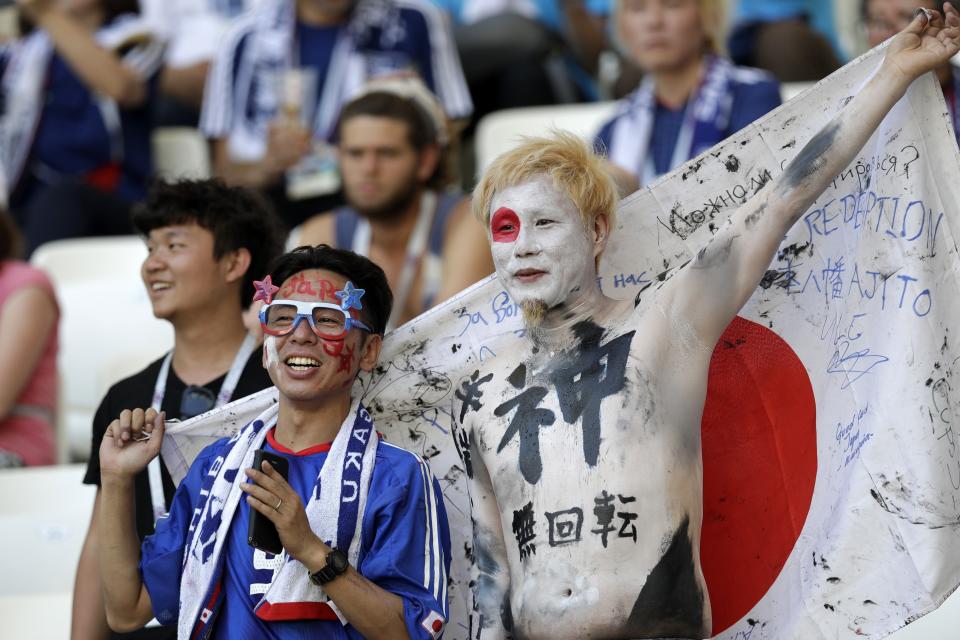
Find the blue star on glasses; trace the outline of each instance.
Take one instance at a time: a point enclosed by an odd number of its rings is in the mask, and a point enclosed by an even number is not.
[[[355,288],[351,281],[347,281],[342,291],[339,291],[334,294],[341,300],[341,309],[346,310],[353,309],[362,310],[362,306],[361,299],[365,292],[364,289]]]

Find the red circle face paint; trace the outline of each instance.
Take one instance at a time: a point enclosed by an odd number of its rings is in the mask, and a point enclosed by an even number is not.
[[[494,242],[513,242],[517,239],[520,228],[520,222],[516,213],[511,209],[505,207],[501,207],[495,212],[491,218],[491,226],[492,238]]]

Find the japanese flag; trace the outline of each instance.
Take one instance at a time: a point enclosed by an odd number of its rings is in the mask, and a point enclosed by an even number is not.
[[[442,615],[434,611],[430,611],[430,613],[422,620],[421,625],[427,632],[429,636],[432,640],[437,640],[441,636],[444,629],[446,620]]]

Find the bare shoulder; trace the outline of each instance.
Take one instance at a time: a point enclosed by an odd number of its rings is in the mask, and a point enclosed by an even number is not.
[[[324,244],[333,245],[335,238],[335,216],[332,210],[312,216],[301,225],[299,236],[294,244],[298,246]]]

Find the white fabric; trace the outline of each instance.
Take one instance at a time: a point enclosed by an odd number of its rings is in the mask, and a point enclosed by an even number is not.
[[[254,454],[262,445],[268,431],[276,425],[279,406],[273,403],[255,419],[263,422],[263,427],[255,432],[252,423],[236,434],[226,458],[221,465],[206,502],[198,507],[203,511],[192,533],[202,530],[204,521],[222,511],[221,521],[216,533],[213,553],[202,563],[199,536],[194,535],[188,543],[181,580],[178,637],[189,638],[211,584],[234,514],[244,494],[239,485],[248,479],[241,470],[252,467]],[[355,399],[332,445],[319,476],[319,483],[322,488],[319,498],[314,494],[304,507],[312,530],[321,540],[336,540],[340,513],[341,483],[345,455],[358,411],[364,411]],[[308,579],[309,571],[299,562],[289,557],[285,550],[281,556],[283,563],[264,595],[264,599],[272,604],[306,602],[328,602],[329,598]],[[364,449],[359,490],[359,508],[355,532],[347,554],[351,566],[358,566],[363,518],[379,437],[375,430],[371,429]],[[239,469],[232,482],[226,482],[225,473]],[[345,625],[345,620],[336,607],[331,607]]]

